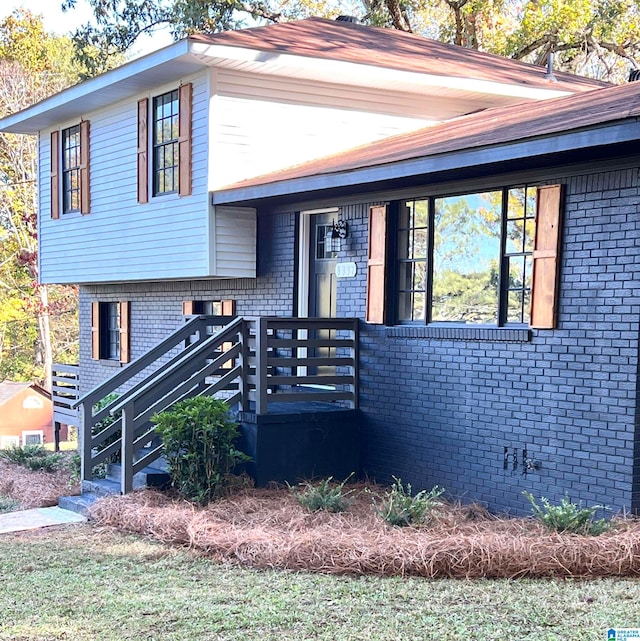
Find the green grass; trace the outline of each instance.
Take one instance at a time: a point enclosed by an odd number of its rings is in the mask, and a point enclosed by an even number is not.
[[[34,534],[0,535],[0,639],[15,641],[173,640],[276,641],[461,640],[602,641],[608,627],[640,627],[640,581],[630,580],[556,581],[467,581],[361,577],[338,577],[280,571],[259,571],[218,564],[211,559],[130,536],[94,531],[90,525],[39,531]]]

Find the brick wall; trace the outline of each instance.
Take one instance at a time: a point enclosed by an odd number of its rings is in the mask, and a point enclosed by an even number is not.
[[[575,500],[604,503],[616,510],[631,507],[633,487],[634,437],[636,431],[638,330],[640,313],[640,214],[637,203],[640,189],[637,169],[567,178],[560,291],[559,322],[557,330],[461,330],[445,332],[433,329],[361,325],[360,403],[363,415],[362,470],[386,483],[394,474],[418,488],[441,484],[456,498],[485,502],[492,510],[527,511],[523,489],[556,500],[566,492]],[[289,315],[293,313],[295,227],[293,214],[259,218],[258,279],[84,287],[81,295],[83,385],[85,390],[114,371],[90,359],[90,300],[131,300],[133,359],[182,323],[182,300],[235,298],[239,314]],[[365,318],[368,204],[342,208],[341,216],[350,222],[350,234],[339,260],[357,262],[357,277],[338,279],[338,315]],[[522,450],[526,448],[529,457],[540,463],[540,469],[523,475]],[[518,469],[512,469],[514,451]]]

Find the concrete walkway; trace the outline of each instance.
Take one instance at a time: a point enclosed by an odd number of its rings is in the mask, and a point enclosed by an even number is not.
[[[57,507],[47,507],[0,514],[0,534],[37,529],[43,527],[73,523],[86,522],[86,517],[76,513]]]

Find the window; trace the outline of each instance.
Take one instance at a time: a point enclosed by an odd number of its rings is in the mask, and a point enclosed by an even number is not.
[[[554,328],[557,302],[557,285],[561,195],[560,184],[536,188],[523,186],[450,196],[440,196],[396,202],[393,230],[389,235],[386,206],[370,207],[367,309],[367,322],[492,324],[499,326],[528,323],[533,327]]]
[[[51,133],[51,215],[52,219],[58,219],[61,211],[65,214],[74,213],[89,214],[90,210],[89,141],[90,128],[89,121],[82,121],[81,123],[60,131],[56,130]]]
[[[129,363],[129,326],[130,304],[126,301],[118,302],[93,302],[92,307],[92,359],[97,360],[108,360]]]
[[[24,446],[35,445],[42,445],[44,442],[44,435],[43,431],[22,431],[22,441]]]
[[[195,300],[193,301],[183,301],[183,315],[201,315],[224,316],[235,316],[235,300],[211,300],[207,301],[201,300]]]
[[[63,213],[75,212],[80,210],[80,125],[62,130],[62,191]]]
[[[0,436],[0,449],[5,449],[15,447],[20,447],[20,436]]]
[[[175,89],[152,98],[150,119],[151,127],[150,137],[147,124],[149,117],[149,99],[145,98],[138,102],[138,203],[148,203],[148,151],[151,157],[151,189],[153,197],[176,193],[182,196],[191,194],[191,131],[192,85],[188,83]]]
[[[178,184],[178,164],[179,112],[178,91],[174,90],[153,99],[153,194],[156,195],[176,192]]]

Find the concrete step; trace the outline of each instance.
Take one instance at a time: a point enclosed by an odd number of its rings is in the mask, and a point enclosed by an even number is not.
[[[81,495],[71,496],[65,496],[59,497],[59,501],[58,506],[63,509],[79,514],[83,516],[88,516],[89,507],[98,499],[96,494],[87,492]]]
[[[95,479],[88,481],[82,481],[81,488],[83,494],[88,493],[95,494],[98,498],[106,496],[121,494],[120,487],[120,483],[109,479]]]
[[[133,489],[141,489],[145,487],[163,488],[168,486],[170,482],[170,476],[166,471],[158,467],[152,466],[148,466],[144,468],[133,477]],[[107,479],[115,482],[120,483],[121,473],[121,464],[107,464]]]

